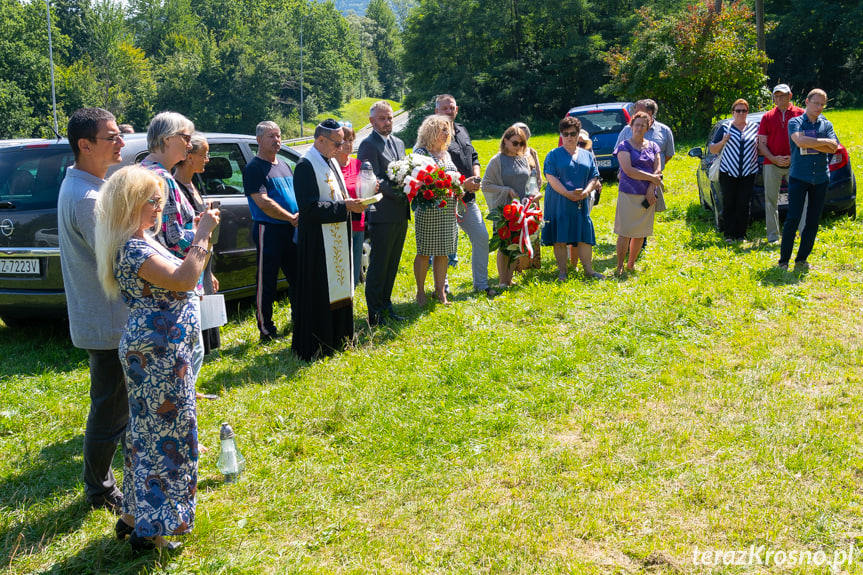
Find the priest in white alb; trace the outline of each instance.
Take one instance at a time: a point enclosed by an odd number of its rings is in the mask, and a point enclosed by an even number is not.
[[[365,208],[362,200],[348,196],[341,170],[333,158],[336,152],[344,143],[343,131],[335,120],[328,119],[317,126],[314,133],[314,144],[304,155],[294,170],[294,187],[299,210],[298,241],[298,272],[297,309],[293,329],[292,350],[301,358],[307,361],[342,350],[353,337],[353,281],[350,220],[352,214],[361,214]]]

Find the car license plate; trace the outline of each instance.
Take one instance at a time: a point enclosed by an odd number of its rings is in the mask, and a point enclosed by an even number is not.
[[[788,193],[780,193],[778,196],[778,200],[777,207],[780,206],[786,206],[788,203]]]
[[[597,160],[597,166],[601,168],[608,168],[612,167],[612,163],[610,159],[600,159],[602,160]]]
[[[31,259],[21,259],[0,259],[0,274],[19,275],[38,275],[40,272],[40,265],[39,260],[35,258]]]

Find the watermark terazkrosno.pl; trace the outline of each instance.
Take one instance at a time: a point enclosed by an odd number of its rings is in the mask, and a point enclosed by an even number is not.
[[[835,570],[844,565],[850,566],[854,561],[857,553],[854,544],[850,545],[845,549],[837,549],[831,552],[794,549],[787,550],[781,549],[772,549],[764,545],[753,545],[746,549],[711,549],[703,550],[696,547],[693,551],[693,561],[694,565],[711,566],[751,566],[755,565],[772,566],[791,568],[797,566],[818,566],[829,565]]]

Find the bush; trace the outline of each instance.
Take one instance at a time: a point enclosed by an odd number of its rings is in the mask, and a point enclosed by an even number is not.
[[[602,93],[630,100],[649,97],[658,101],[665,112],[661,119],[683,137],[704,133],[716,119],[727,114],[733,101],[745,97],[754,109],[768,103],[770,94],[764,89],[766,77],[763,71],[769,60],[765,53],[757,49],[753,12],[748,7],[738,2],[727,5],[720,13],[716,13],[711,2],[690,5],[676,16],[654,19],[650,10],[645,8],[640,11],[642,25],[634,29],[631,46],[622,50],[614,49],[606,57],[613,80],[601,88]]]

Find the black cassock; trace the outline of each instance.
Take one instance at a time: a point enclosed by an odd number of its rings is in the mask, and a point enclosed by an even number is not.
[[[297,294],[298,308],[293,332],[292,349],[300,358],[310,361],[321,355],[330,355],[345,348],[347,342],[353,338],[353,307],[351,298],[342,299],[334,303],[330,303],[324,242],[321,224],[344,222],[348,241],[348,254],[351,253],[350,213],[343,202],[321,200],[314,167],[308,159],[304,158],[297,164],[294,174],[294,188],[299,210],[298,241],[298,289]]]

